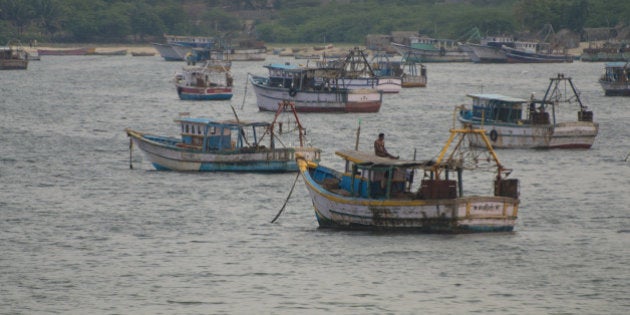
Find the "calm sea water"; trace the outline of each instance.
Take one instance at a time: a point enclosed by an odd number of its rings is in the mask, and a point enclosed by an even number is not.
[[[166,62],[157,57],[43,57],[26,71],[0,71],[0,314],[287,314],[627,314],[630,306],[630,162],[624,161],[630,150],[630,98],[606,98],[596,82],[604,66],[600,63],[525,65],[428,64],[429,87],[404,90],[399,95],[386,95],[379,114],[301,114],[312,144],[324,149],[323,161],[332,166],[341,166],[333,151],[354,146],[356,127],[361,119],[361,148],[368,150],[377,134],[385,131],[388,150],[410,159],[415,148],[420,159],[436,157],[453,123],[453,107],[468,102],[466,93],[491,92],[520,97],[544,93],[550,78],[560,72],[572,77],[600,125],[600,134],[591,150],[499,150],[499,158],[521,182],[521,206],[514,234],[434,235],[319,230],[301,179],[277,224],[269,223],[286,199],[295,175],[183,173],[155,171],[138,150],[134,150],[130,170],[126,127],[159,134],[178,135],[173,119],[181,112],[221,119],[232,118],[231,103],[242,119],[270,120],[273,114],[258,111],[252,89],[246,87],[247,73],[264,74],[263,62],[234,63],[236,94],[231,102],[180,102],[170,80],[183,64]],[[575,108],[562,108],[561,114],[576,118]],[[283,60],[271,56],[266,62]]]

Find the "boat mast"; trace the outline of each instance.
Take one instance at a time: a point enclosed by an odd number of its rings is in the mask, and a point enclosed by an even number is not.
[[[304,147],[304,129],[299,119],[295,106],[293,102],[286,100],[284,100],[277,105],[279,105],[272,122],[265,133],[261,137],[261,141],[265,134],[269,133],[272,141],[273,142],[275,125],[279,116],[284,112],[290,110],[295,118],[298,129],[298,134],[300,143],[300,147]]]
[[[480,137],[485,144],[488,151],[497,167],[497,179],[501,179],[501,173],[507,171],[500,162],[489,140],[485,134],[485,129],[475,129],[471,128],[459,129],[450,129],[450,136],[439,155],[435,163],[431,168],[431,170],[436,176],[435,178],[439,180],[442,168],[442,166],[445,168],[452,164],[454,154],[458,151],[465,137],[469,135],[476,135]],[[443,162],[445,155],[458,134],[461,135],[456,146],[451,153],[445,162]]]

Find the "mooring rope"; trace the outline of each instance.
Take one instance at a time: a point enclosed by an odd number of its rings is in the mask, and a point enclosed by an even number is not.
[[[240,109],[243,110],[245,104],[247,93],[247,89],[250,73],[248,73],[246,79],[245,88],[244,92],[243,101]]]

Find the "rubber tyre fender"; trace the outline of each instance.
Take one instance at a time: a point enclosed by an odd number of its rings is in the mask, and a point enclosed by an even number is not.
[[[495,129],[491,130],[491,131],[489,135],[490,139],[495,143],[498,138],[498,134],[496,130]]]

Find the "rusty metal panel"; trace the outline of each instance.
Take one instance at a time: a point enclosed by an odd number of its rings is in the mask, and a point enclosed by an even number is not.
[[[457,198],[457,184],[455,180],[422,180],[420,190],[420,196],[424,199],[453,199]]]
[[[519,198],[518,187],[518,183],[519,185],[518,179],[503,179],[495,181],[495,196],[501,196],[515,198]]]

